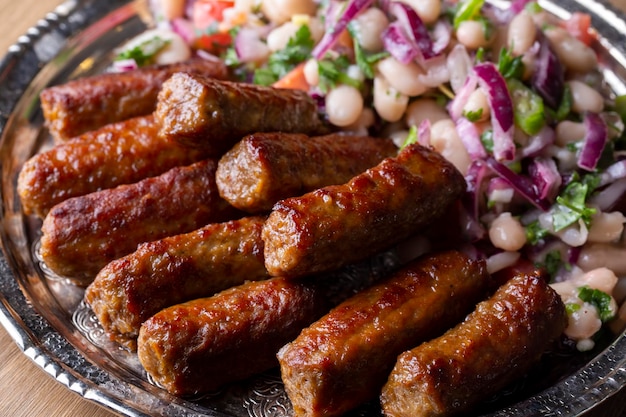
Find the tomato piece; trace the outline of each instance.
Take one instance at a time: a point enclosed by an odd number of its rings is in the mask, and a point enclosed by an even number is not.
[[[589,47],[594,39],[593,31],[591,25],[591,17],[589,14],[580,12],[574,12],[570,18],[563,23],[564,28],[572,35]]]
[[[194,2],[193,9],[192,18],[194,25],[198,30],[203,31],[210,28],[223,20],[223,11],[234,6],[234,2],[230,0],[197,0]]]
[[[197,49],[202,49],[214,53],[219,53],[223,51],[232,44],[232,40],[231,35],[227,32],[218,32],[211,34],[206,34],[200,35],[195,41],[193,46]]]

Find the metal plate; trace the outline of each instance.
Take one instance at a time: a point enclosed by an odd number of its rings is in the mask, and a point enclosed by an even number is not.
[[[32,155],[50,144],[39,106],[38,93],[47,86],[102,71],[110,61],[110,50],[144,30],[150,24],[144,3],[124,1],[73,0],[62,4],[19,39],[0,63],[0,101],[1,225],[0,234],[3,250],[0,260],[0,321],[24,353],[68,388],[123,415],[138,416],[291,416],[292,410],[276,370],[201,398],[182,399],[174,397],[150,383],[135,356],[108,342],[91,311],[82,302],[83,290],[48,274],[35,255],[40,221],[23,216],[16,190],[16,179],[22,164]],[[578,416],[626,386],[626,334],[608,337],[596,351],[573,360],[554,358],[546,365],[551,371],[535,379],[544,381],[542,385],[531,379],[520,382],[508,392],[485,404],[479,415],[500,416]],[[607,82],[617,94],[626,94],[626,21],[621,14],[601,3],[591,0],[561,0],[539,3],[558,17],[566,18],[574,11],[583,11],[592,15],[593,25],[601,35],[597,48]],[[391,259],[384,256],[348,272],[363,273],[360,268],[384,268]],[[376,404],[368,404],[351,414],[361,416],[381,414]]]

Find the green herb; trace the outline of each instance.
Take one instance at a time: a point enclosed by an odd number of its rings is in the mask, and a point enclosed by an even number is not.
[[[475,55],[475,59],[476,63],[480,63],[485,61],[486,52],[484,48],[482,47],[481,47],[477,49]]]
[[[605,322],[613,318],[615,313],[611,307],[611,296],[603,291],[597,289],[593,289],[587,286],[583,286],[578,289],[578,297],[583,301],[593,305],[598,311],[601,321]]]
[[[471,122],[476,122],[480,120],[483,114],[483,110],[484,109],[480,108],[479,109],[472,111],[465,111],[463,112],[463,116],[469,120]]]
[[[507,84],[513,104],[514,110],[514,119],[516,126],[529,135],[536,135],[544,126],[546,122],[543,99],[529,88],[525,86],[522,82],[515,78],[509,78]]]
[[[353,79],[346,74],[346,71],[350,64],[349,58],[343,55],[333,60],[325,59],[318,61],[319,82],[318,86],[321,92],[326,93],[337,85],[340,84],[350,85],[356,88],[361,88],[362,84],[359,80]]]
[[[410,145],[418,142],[418,130],[416,126],[412,125],[409,130],[408,136],[407,137],[401,146],[400,149],[404,149],[406,147]]]
[[[463,21],[472,20],[478,17],[484,3],[484,0],[464,0],[458,7],[454,15],[453,22],[454,28],[458,29],[459,26]]]
[[[259,69],[255,70],[253,82],[256,84],[266,85],[270,85],[283,77],[299,64],[308,59],[314,46],[314,44],[309,27],[306,25],[301,25],[295,34],[289,40],[286,46],[282,49],[271,54],[268,59],[267,66]]]
[[[526,226],[525,229],[527,241],[532,245],[536,245],[537,244],[548,235],[549,231],[541,226],[538,221],[534,221]]]
[[[116,61],[130,59],[134,60],[139,67],[151,64],[158,53],[172,42],[169,40],[165,40],[158,36],[147,40],[132,48],[123,51],[118,54],[115,59]]]
[[[576,312],[580,310],[581,306],[580,304],[574,303],[566,303],[565,305],[566,313],[569,315],[571,315]]]
[[[497,66],[499,71],[505,79],[510,79],[514,78],[518,79],[522,77],[524,70],[524,65],[522,61],[522,56],[514,57],[511,53],[509,49],[505,47],[501,49],[499,56],[498,62]]]
[[[590,225],[592,216],[596,213],[596,209],[592,208],[586,206],[586,201],[594,187],[590,187],[590,183],[584,182],[572,181],[556,199],[556,203],[551,210],[553,227],[557,232],[577,222],[582,219],[588,227]]]
[[[573,102],[571,91],[569,85],[566,84],[563,92],[563,96],[557,109],[555,115],[556,120],[561,121],[565,120],[568,116],[570,114]]]
[[[490,153],[493,153],[494,146],[493,131],[489,129],[490,130],[485,130],[480,136],[481,143],[482,143],[486,151]]]
[[[348,30],[353,39],[355,58],[357,64],[367,78],[372,79],[374,78],[374,66],[378,61],[391,55],[387,52],[367,53],[358,41],[358,35],[353,22],[348,25]]]
[[[562,259],[561,254],[557,249],[546,254],[543,265],[550,277],[554,277],[559,270],[565,265],[570,268],[569,264],[564,263]]]
[[[534,1],[527,3],[525,7],[524,6],[525,11],[526,11],[531,14],[536,14],[540,13],[544,10],[543,9],[539,4],[538,2]]]

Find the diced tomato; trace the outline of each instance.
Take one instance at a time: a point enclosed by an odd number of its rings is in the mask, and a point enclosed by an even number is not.
[[[279,88],[292,89],[296,89],[305,91],[305,92],[309,90],[310,86],[307,82],[304,73],[304,69],[305,63],[301,63],[293,69],[287,74],[282,78],[274,83],[272,87]]]
[[[213,53],[218,54],[224,50],[231,45],[232,41],[231,35],[227,32],[218,32],[211,34],[204,34],[197,38],[195,41],[194,47],[197,49],[202,49]]]
[[[234,6],[234,2],[230,0],[195,0],[193,7],[193,14],[192,19],[195,27],[201,31],[203,31],[215,25],[223,20],[223,11]]]
[[[590,45],[595,38],[593,30],[591,27],[591,17],[589,14],[580,12],[574,12],[571,17],[571,18],[562,23],[564,27],[570,34],[578,39],[586,45]]]

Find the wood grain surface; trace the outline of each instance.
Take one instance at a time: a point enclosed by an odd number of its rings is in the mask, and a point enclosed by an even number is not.
[[[23,354],[4,329],[0,325],[0,417],[111,417],[117,415],[84,398],[73,392],[58,382]],[[0,54],[4,54],[7,48],[48,12],[53,10],[62,1],[56,0],[0,0]],[[626,416],[626,393],[614,397],[591,412],[587,413],[585,417],[613,417]],[[626,12],[626,0],[614,0],[610,2]]]

